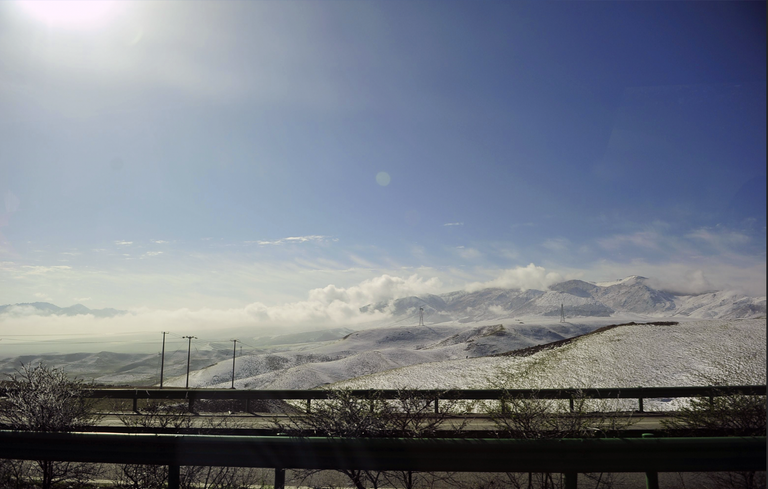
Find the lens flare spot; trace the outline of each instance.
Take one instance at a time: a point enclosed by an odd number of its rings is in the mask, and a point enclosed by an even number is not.
[[[376,181],[379,185],[384,187],[388,185],[390,185],[389,184],[391,180],[390,175],[386,172],[379,172],[376,176]]]

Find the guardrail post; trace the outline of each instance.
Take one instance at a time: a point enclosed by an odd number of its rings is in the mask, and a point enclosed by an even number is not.
[[[250,406],[250,398],[246,398],[245,401],[245,412],[247,413],[251,413]]]
[[[570,412],[573,413],[574,411],[574,400],[572,396],[569,400],[569,404]],[[567,481],[567,478],[566,479]]]
[[[565,489],[577,489],[577,473],[575,472],[566,472],[565,474],[564,472],[565,484]]]
[[[168,489],[180,489],[180,466],[176,464],[172,464],[168,466]]]
[[[308,414],[311,413],[311,399],[307,399],[306,402],[306,411]]]
[[[138,400],[137,391],[134,391],[132,406],[133,410],[134,413],[138,413]]]
[[[274,473],[275,471],[274,489],[285,489],[285,469],[281,468],[275,468]]]
[[[188,411],[191,413],[195,412],[194,411],[194,397],[190,396],[189,398],[188,405]]]
[[[646,489],[659,489],[659,485],[658,474],[657,472],[646,472]],[[652,438],[655,436],[651,433],[644,433],[640,436],[643,438]]]
[[[436,397],[435,400],[435,406],[434,410],[435,414],[439,414],[439,398]]]
[[[644,400],[641,393],[640,397],[638,398],[639,404],[639,412],[642,413],[644,412],[644,404],[643,402]],[[642,387],[638,387],[641,389],[642,389]]]

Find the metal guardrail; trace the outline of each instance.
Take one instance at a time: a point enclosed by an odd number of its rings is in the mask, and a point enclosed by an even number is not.
[[[713,398],[728,395],[766,395],[766,385],[748,385],[746,386],[695,386],[673,387],[599,388],[575,389],[507,389],[433,390],[349,390],[351,395],[362,398],[396,399],[404,395],[434,400],[437,412],[440,399],[463,400],[500,400],[514,397],[570,400],[572,409],[574,399],[588,398],[593,399],[638,399],[638,412],[644,412],[644,400],[652,398],[705,397]],[[149,388],[149,389],[100,388],[89,391],[88,396],[92,398],[133,400],[133,409],[137,411],[137,400],[142,399],[165,399],[188,400],[191,412],[195,401],[207,399],[214,400],[246,400],[246,411],[250,411],[248,404],[253,400],[305,400],[309,403],[313,400],[333,398],[333,390],[262,390]]]
[[[645,472],[650,483],[658,472],[743,471],[766,470],[766,437],[597,439],[521,440],[485,439],[435,439],[313,438],[75,433],[40,433],[0,431],[0,458],[82,462],[169,465],[169,488],[178,488],[180,465],[195,465],[275,468],[275,487],[283,487],[286,469],[346,469],[467,472],[548,472],[565,474],[566,488],[576,487],[577,473],[592,472]]]

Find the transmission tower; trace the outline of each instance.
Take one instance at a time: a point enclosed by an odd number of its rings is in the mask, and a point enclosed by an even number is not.
[[[563,323],[565,322],[564,306],[561,302],[561,307],[560,322]]]
[[[419,309],[419,326],[424,326],[424,309],[425,308],[421,307]]]

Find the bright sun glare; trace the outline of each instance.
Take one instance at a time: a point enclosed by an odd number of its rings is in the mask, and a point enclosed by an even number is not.
[[[23,12],[36,20],[43,22],[51,26],[56,26],[72,28],[91,28],[100,26],[107,22],[118,10],[118,3],[110,0],[18,0],[17,4]]]

